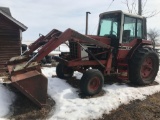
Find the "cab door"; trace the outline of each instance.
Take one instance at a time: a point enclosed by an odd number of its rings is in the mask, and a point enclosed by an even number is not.
[[[118,59],[122,59],[126,58],[126,57],[128,54],[131,48],[137,43],[137,39],[143,39],[143,28],[142,30],[143,24],[143,19],[137,18],[130,16],[124,15],[124,21],[123,26],[122,39],[120,43],[118,54]]]

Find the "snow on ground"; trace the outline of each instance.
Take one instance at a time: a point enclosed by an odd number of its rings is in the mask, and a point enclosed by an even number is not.
[[[56,103],[55,110],[52,117],[49,119],[57,120],[62,119],[69,120],[94,119],[99,118],[104,114],[108,114],[111,110],[116,109],[122,104],[127,104],[131,101],[138,99],[143,100],[149,95],[153,94],[160,91],[160,85],[151,86],[143,87],[139,87],[137,88],[129,86],[125,84],[120,85],[117,83],[110,85],[105,84],[103,88],[104,89],[106,93],[102,96],[95,98],[85,99],[79,98],[78,93],[78,89],[73,88],[67,83],[63,80],[58,78],[54,78],[50,77],[55,73],[55,68],[43,68],[42,70],[44,74],[48,77],[49,80],[48,93],[55,101]],[[156,78],[156,82],[160,83],[160,72],[159,72]],[[83,75],[77,72],[77,73],[73,74],[79,78]]]
[[[10,106],[13,102],[15,100],[15,96],[13,92],[9,91],[4,85],[0,84],[0,120],[8,114],[9,114],[10,110]]]
[[[100,118],[103,114],[108,114],[111,110],[116,109],[122,104],[127,104],[131,101],[138,99],[143,100],[147,97],[145,96],[151,95],[157,92],[160,92],[160,85],[151,86],[143,87],[139,87],[137,88],[129,86],[125,84],[120,85],[117,83],[110,85],[105,84],[103,88],[103,89],[106,93],[102,96],[96,98],[84,99],[83,99],[78,96],[79,90],[70,86],[66,81],[55,77],[53,79],[51,75],[55,75],[55,69],[54,67],[52,68],[42,68],[42,72],[48,77],[48,94],[55,100],[56,104],[54,108],[53,115],[49,118],[52,120],[57,120],[61,119],[70,120],[84,120]],[[0,85],[0,115],[0,119],[3,119],[10,111],[10,106],[13,102],[15,99],[15,95],[5,87],[2,85]],[[81,74],[77,72],[74,74],[79,80],[81,78],[82,74]],[[160,83],[160,72],[159,72],[156,78],[156,82]]]

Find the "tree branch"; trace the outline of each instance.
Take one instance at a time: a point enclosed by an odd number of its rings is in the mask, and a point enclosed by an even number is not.
[[[152,40],[157,41],[159,40],[157,39],[160,35],[160,31],[154,28],[155,29],[150,29],[148,33],[147,33],[149,38]]]
[[[132,0],[132,1],[130,0],[126,0],[122,0],[122,3],[126,5],[127,8],[129,13],[133,13],[138,14],[138,11],[136,7],[137,7],[137,0]],[[142,13],[145,17],[146,15],[146,18],[150,18],[155,16],[160,13],[160,11],[156,11],[156,10],[149,12],[145,12],[146,10],[145,9],[146,3],[147,5],[148,0],[145,0],[142,4],[143,8],[142,6]],[[129,2],[130,1],[131,1],[132,2],[131,3]]]
[[[148,14],[146,18],[150,18],[155,16],[160,13],[160,11],[155,11],[157,10],[150,12],[149,16]]]
[[[128,12],[131,13],[128,0],[125,0],[125,2],[121,2],[126,5],[128,9]]]

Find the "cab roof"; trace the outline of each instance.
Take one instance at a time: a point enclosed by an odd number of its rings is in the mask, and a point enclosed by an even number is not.
[[[125,12],[121,10],[118,10],[114,11],[110,11],[102,13],[99,15],[100,17],[107,14],[114,13],[121,13],[125,15],[127,15],[133,17],[140,18],[141,19],[145,18],[145,17],[138,15]]]

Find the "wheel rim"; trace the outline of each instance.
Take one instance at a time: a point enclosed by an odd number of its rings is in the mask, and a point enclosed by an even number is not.
[[[95,91],[99,88],[100,84],[100,79],[97,77],[95,77],[91,79],[88,86],[90,91]]]
[[[150,77],[151,74],[153,70],[153,62],[152,58],[148,57],[149,58],[146,58],[142,64],[140,72],[141,72],[141,76],[142,78],[146,78]]]

